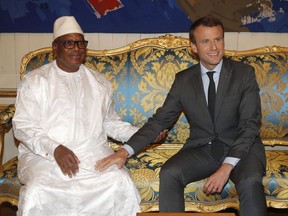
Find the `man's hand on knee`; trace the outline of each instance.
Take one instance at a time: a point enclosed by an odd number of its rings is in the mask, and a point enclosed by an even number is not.
[[[205,184],[203,189],[204,189],[205,194],[208,195],[217,193],[221,193],[222,190],[224,186],[228,180],[233,167],[231,164],[225,163],[220,166],[220,168],[212,175],[211,175]]]
[[[125,163],[128,156],[128,152],[123,148],[122,148],[116,152],[116,153],[109,156],[96,162],[95,166],[95,170],[102,171],[103,171],[109,167],[115,164],[117,164],[117,165],[119,169],[123,167]]]
[[[62,145],[60,145],[55,149],[54,153],[54,157],[56,161],[64,175],[68,175],[71,178],[76,175],[76,174],[79,170],[79,165],[80,161],[73,151]]]

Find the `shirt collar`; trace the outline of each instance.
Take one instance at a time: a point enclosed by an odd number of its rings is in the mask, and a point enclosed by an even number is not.
[[[216,66],[213,70],[214,71],[216,71],[214,72],[220,74],[223,62],[223,58],[219,63],[217,66],[216,64]],[[202,76],[207,75],[205,74],[209,71],[212,71],[210,70],[209,70],[203,66],[201,62],[200,61],[201,75]]]

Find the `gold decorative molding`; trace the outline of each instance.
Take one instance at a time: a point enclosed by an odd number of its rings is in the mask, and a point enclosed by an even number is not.
[[[280,139],[262,139],[263,144],[266,146],[288,146],[288,137],[284,137]]]
[[[2,196],[0,198],[0,204],[5,202],[9,202],[11,204],[15,206],[18,206],[18,199],[10,197]]]
[[[282,53],[288,52],[288,47],[283,47],[274,45],[272,46],[267,46],[254,49],[242,51],[232,50],[227,50],[225,51],[225,55],[230,56],[237,56],[237,57],[253,55],[269,54],[278,53]]]
[[[0,122],[0,166],[2,169],[2,165],[4,150],[4,141],[5,133],[8,133],[10,130],[12,126],[13,125],[11,125],[7,127],[4,122]],[[1,173],[0,175],[1,177]]]
[[[137,49],[141,47],[144,47],[149,46],[149,47],[153,46],[167,48],[175,48],[186,47],[190,46],[190,43],[188,38],[186,38],[179,36],[175,36],[170,34],[166,34],[166,35],[158,37],[159,38],[150,38],[139,40],[133,43],[129,46],[130,48],[130,50]]]
[[[185,211],[192,212],[198,212],[205,213],[218,212],[229,208],[238,209],[239,211],[239,201],[238,201],[234,199],[229,199],[220,203],[210,204],[204,203],[206,204],[194,202],[186,202],[185,205]],[[268,207],[282,209],[284,208],[288,208],[288,204],[287,200],[280,201],[272,198],[268,197],[266,202]],[[148,203],[144,202],[140,204],[142,213],[143,212],[155,212],[159,211],[159,208],[158,203]]]

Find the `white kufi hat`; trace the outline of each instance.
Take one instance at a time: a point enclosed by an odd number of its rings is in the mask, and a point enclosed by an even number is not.
[[[72,33],[78,33],[84,35],[84,34],[80,26],[74,17],[75,16],[63,16],[59,18],[54,22],[53,35],[53,40],[63,35],[64,35]]]

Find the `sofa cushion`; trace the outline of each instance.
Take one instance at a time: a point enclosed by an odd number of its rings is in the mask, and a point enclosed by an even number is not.
[[[141,152],[137,157],[130,158],[127,162],[126,166],[127,166],[131,174],[133,180],[140,193],[142,200],[142,209],[146,211],[158,211],[159,191],[159,174],[162,164],[179,150],[182,145],[178,145],[164,144],[164,146],[149,148],[145,151]],[[267,202],[271,204],[272,206],[280,208],[288,208],[288,150],[279,151],[266,151],[267,163],[266,175],[263,180]],[[203,191],[203,187],[207,179],[202,180],[188,184],[185,190],[185,197],[186,211],[195,211],[199,210],[199,206],[209,211],[219,211],[228,208],[238,208],[238,196],[234,184],[230,179],[220,194],[212,195],[207,196]]]
[[[181,145],[164,144],[164,147],[158,147],[152,146],[147,149],[147,151],[141,152],[137,157],[133,157],[128,160],[126,165],[137,188],[141,196],[141,207],[143,211],[158,211],[159,191],[159,174],[162,164],[179,150]],[[288,151],[282,150],[284,151],[266,151],[267,163],[266,175],[263,180],[267,202],[274,207],[281,208],[288,208]],[[233,182],[229,180],[221,193],[222,194],[211,195],[207,196],[203,191],[203,187],[205,183],[206,179],[191,183],[185,188],[185,195],[186,211],[199,211],[199,206],[207,211],[219,211],[228,208],[238,208],[238,196]],[[13,201],[16,205],[19,196],[19,192],[21,185],[17,176],[17,157],[14,157],[3,165],[3,169],[0,170],[0,200],[9,201],[7,200]]]

